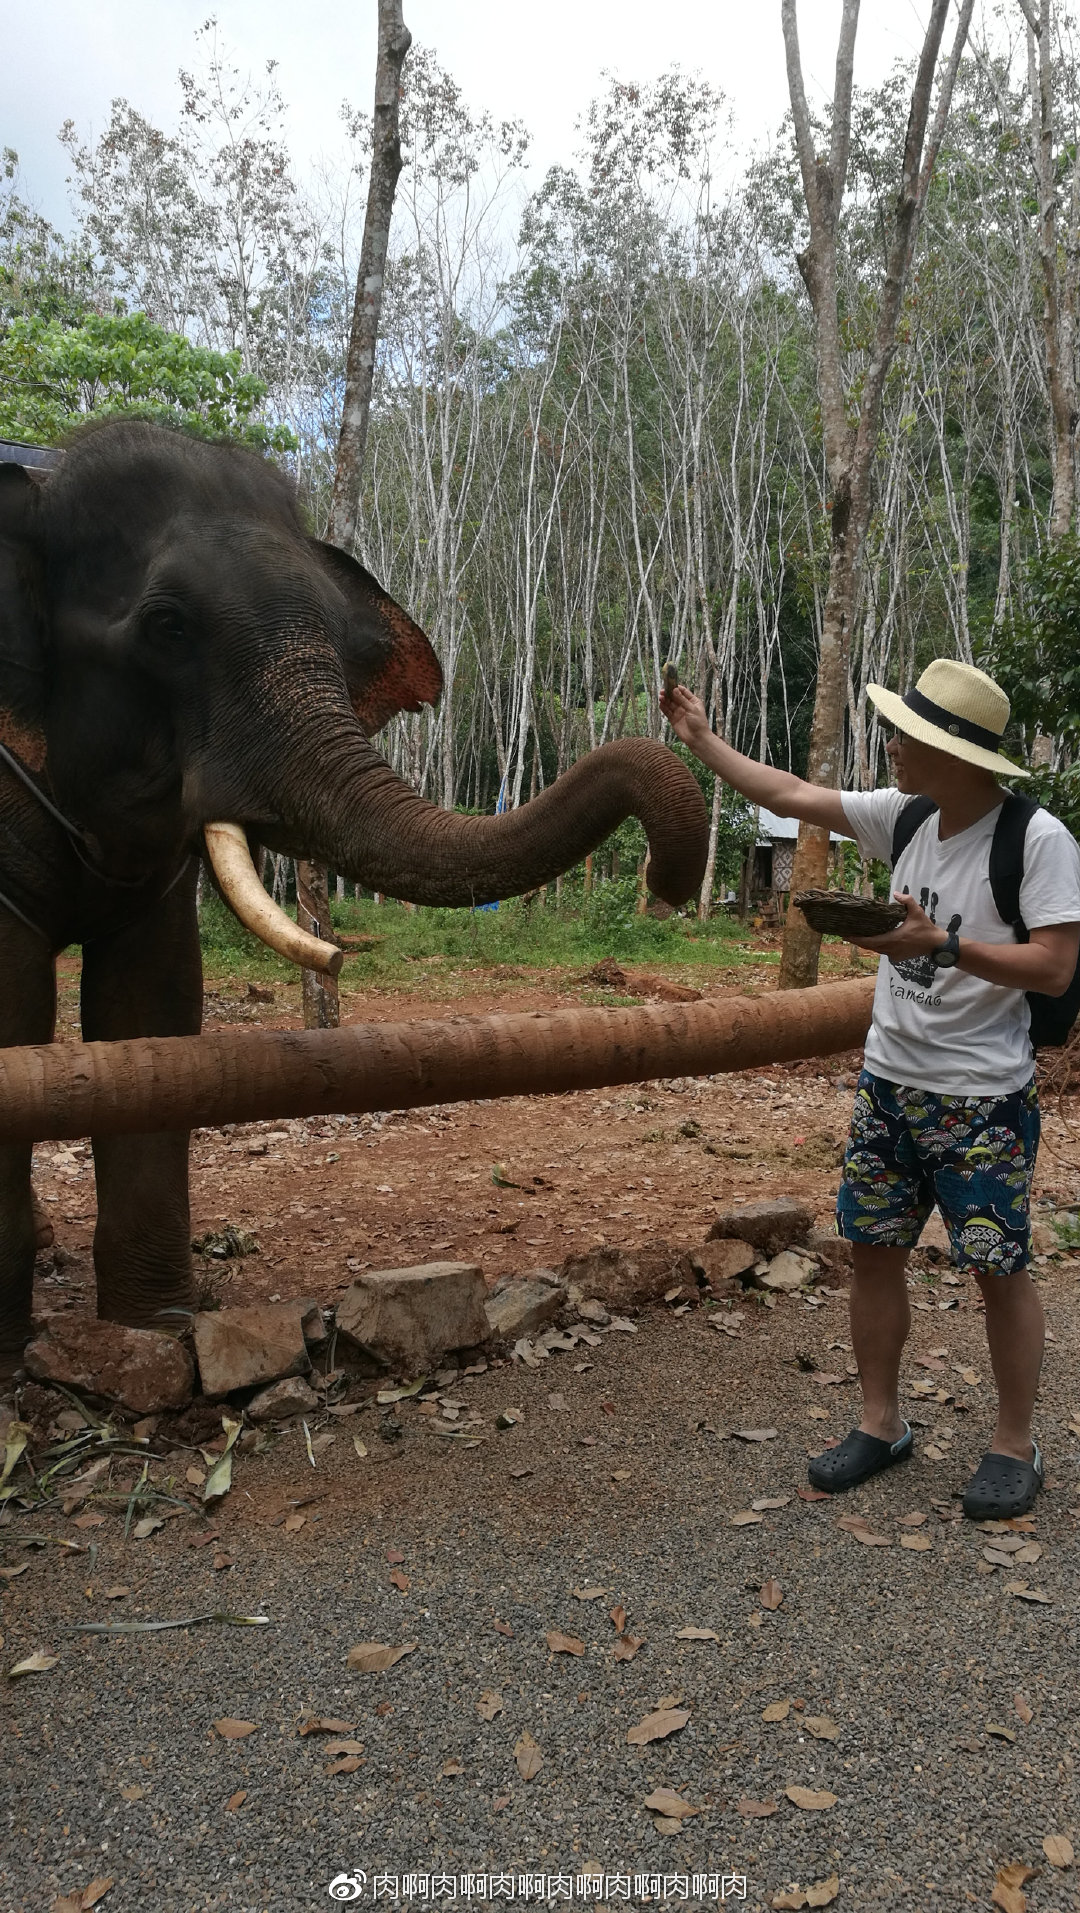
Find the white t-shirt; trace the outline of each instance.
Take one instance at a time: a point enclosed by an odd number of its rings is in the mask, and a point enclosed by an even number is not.
[[[1024,992],[984,981],[958,968],[936,969],[928,956],[894,962],[880,957],[872,1023],[865,1049],[865,1068],[887,1080],[943,1094],[1006,1095],[1022,1087],[1031,1077],[1034,1062],[1028,1034],[1030,1012]],[[1013,943],[1013,933],[997,913],[989,881],[989,855],[999,806],[965,830],[940,842],[936,811],[921,825],[898,860],[891,889],[912,894],[938,926],[983,943]],[[1080,847],[1060,821],[1041,808],[1027,826],[1020,914],[1029,929],[1080,921]],[[863,856],[890,862],[894,826],[909,797],[895,788],[866,793],[842,792],[842,806]]]

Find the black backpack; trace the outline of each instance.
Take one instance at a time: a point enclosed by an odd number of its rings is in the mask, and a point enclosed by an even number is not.
[[[1028,824],[1040,807],[1032,800],[1011,792],[1005,798],[994,832],[989,861],[989,877],[995,906],[1002,921],[1012,927],[1017,942],[1027,942],[1030,935],[1020,913],[1020,892],[1024,869],[1024,845]],[[1080,1011],[1080,961],[1065,994],[1055,997],[1034,991],[1026,992],[1030,1010],[1030,1040],[1034,1050],[1066,1043]],[[892,843],[893,868],[919,828],[938,808],[928,797],[913,797],[900,811],[894,829]]]

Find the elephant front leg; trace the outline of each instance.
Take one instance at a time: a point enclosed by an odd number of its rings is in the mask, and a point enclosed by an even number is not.
[[[16,1369],[31,1332],[32,1290],[37,1231],[31,1187],[32,1146],[23,1142],[0,1147],[0,1377]],[[52,954],[42,939],[0,907],[0,977],[4,978],[0,999],[0,1047],[48,1043],[53,1038],[55,1017],[55,973]]]
[[[33,1275],[37,1235],[31,1188],[31,1144],[19,1144],[0,1147],[0,1375],[9,1374],[18,1364],[23,1349],[30,1336]]]
[[[92,1137],[99,1209],[94,1244],[98,1315],[131,1326],[180,1331],[195,1306],[188,1195],[188,1132],[163,1131],[146,1135]],[[137,1037],[197,1034],[201,1026],[202,977],[195,898],[196,863],[149,917],[139,920],[137,936],[128,931],[83,945],[82,1022],[84,1039],[113,1041]]]
[[[123,1136],[93,1139],[98,1205],[94,1247],[98,1316],[135,1327],[177,1331],[185,1327],[196,1302],[192,1268],[188,1187],[188,1132],[172,1132],[148,1136]]]

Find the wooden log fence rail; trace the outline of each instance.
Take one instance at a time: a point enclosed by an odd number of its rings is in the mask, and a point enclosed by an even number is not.
[[[199,1036],[0,1049],[0,1143],[188,1129],[248,1121],[412,1108],[473,1099],[558,1093],[672,1077],[708,1075],[843,1051],[861,1045],[870,1024],[873,982],[859,979],[805,989],[652,1007],[578,1009],[355,1025],[324,1031],[215,1030]]]

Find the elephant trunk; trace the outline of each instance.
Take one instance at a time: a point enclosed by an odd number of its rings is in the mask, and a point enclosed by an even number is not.
[[[589,753],[525,806],[496,817],[466,816],[443,810],[416,795],[363,739],[353,738],[336,762],[334,751],[321,753],[318,790],[306,793],[312,853],[350,878],[406,901],[433,906],[468,907],[524,894],[575,866],[630,815],[640,819],[649,843],[648,882],[653,893],[670,904],[681,904],[700,887],[707,857],[709,823],[701,790],[688,768],[667,747],[648,739],[621,739]]]

